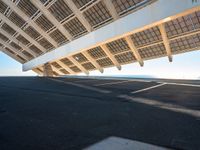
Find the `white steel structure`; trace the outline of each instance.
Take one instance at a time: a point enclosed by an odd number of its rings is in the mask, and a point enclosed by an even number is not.
[[[104,68],[115,66],[120,70],[122,65],[130,63],[138,62],[140,66],[143,66],[146,60],[162,57],[167,57],[171,63],[173,55],[200,49],[200,1],[194,2],[191,0],[0,0],[0,41],[1,51],[5,53],[23,64],[23,71],[32,70],[42,75],[55,75],[53,76],[72,74],[77,74],[83,72],[87,74],[92,70],[99,70],[102,74]]]

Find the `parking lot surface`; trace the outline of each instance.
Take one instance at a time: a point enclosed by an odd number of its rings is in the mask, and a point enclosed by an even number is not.
[[[0,150],[36,150],[44,149],[53,150],[77,150],[84,149],[111,137],[122,138],[173,149],[194,150],[200,149],[200,81],[184,80],[144,79],[102,78],[79,78],[75,77],[57,78],[27,77],[0,77]]]

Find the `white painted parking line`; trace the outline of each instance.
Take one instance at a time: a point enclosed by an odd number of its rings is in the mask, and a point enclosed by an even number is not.
[[[121,98],[135,102],[136,102],[149,105],[160,108],[173,111],[176,112],[178,112],[186,114],[199,118],[200,116],[200,112],[199,110],[195,110],[191,109],[181,106],[173,104],[161,102],[160,101],[144,98],[133,97],[126,95],[120,95],[117,97]]]
[[[160,87],[167,84],[168,83],[160,83],[160,84],[146,88],[139,90],[131,92],[133,94],[140,93],[141,92],[150,90],[155,88]]]
[[[100,84],[96,84],[95,86],[99,86],[108,85],[112,85],[124,83],[131,82],[150,82],[152,81],[138,80],[124,80],[124,81],[110,82]]]
[[[200,85],[191,84],[177,83],[170,82],[166,84],[172,85],[176,85],[185,86],[196,87],[200,87]]]
[[[82,150],[170,150],[167,148],[165,148],[158,146],[146,143],[134,140],[122,138],[120,137],[109,137],[105,139]]]
[[[101,93],[107,94],[112,92],[111,91],[99,89],[97,88],[84,85],[71,82],[68,82],[57,79],[49,78],[51,80],[62,83],[75,86],[78,87],[89,90],[94,91]]]
[[[108,85],[120,84],[121,83],[132,82],[130,81],[129,81],[125,80],[127,81],[122,81],[114,82],[110,82],[99,84],[95,84],[95,86],[99,86]]]

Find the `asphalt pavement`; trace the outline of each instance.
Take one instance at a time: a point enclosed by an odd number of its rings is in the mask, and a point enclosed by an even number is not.
[[[200,149],[200,82],[191,80],[175,80],[153,79],[134,79],[112,78],[78,78],[74,77],[60,78],[24,77],[0,77],[0,150],[80,150],[91,146],[110,137],[114,137],[127,139],[159,146],[173,149],[194,150]]]

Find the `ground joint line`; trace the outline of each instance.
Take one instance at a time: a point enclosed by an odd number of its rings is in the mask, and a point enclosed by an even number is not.
[[[98,84],[94,85],[96,86],[109,85],[111,85],[123,83],[129,82],[131,81],[120,81],[116,82],[110,82]]]
[[[160,84],[146,88],[139,90],[131,92],[133,94],[140,93],[141,92],[150,90],[155,88],[160,87],[167,84],[168,83],[162,83]]]
[[[84,85],[70,82],[66,82],[61,80],[49,78],[51,80],[62,83],[75,86],[78,87],[89,90],[94,91],[101,93],[107,94],[112,92],[111,91],[99,89],[97,88]]]

